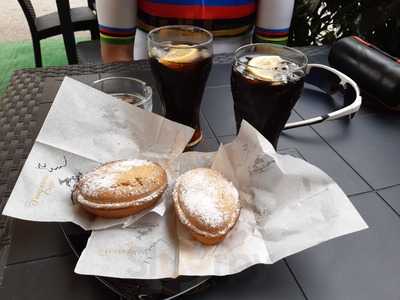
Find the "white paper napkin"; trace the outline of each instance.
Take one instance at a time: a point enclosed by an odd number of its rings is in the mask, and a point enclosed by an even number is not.
[[[347,197],[333,180],[319,169],[304,161],[288,155],[278,155],[265,138],[244,120],[238,136],[232,143],[221,147],[216,154],[184,153],[177,158],[172,168],[178,174],[195,167],[213,167],[234,183],[239,190],[242,207],[240,217],[236,225],[223,242],[214,246],[205,246],[192,239],[176,219],[171,199],[166,199],[167,211],[163,217],[150,214],[145,216],[131,227],[126,229],[112,228],[112,234],[108,231],[94,231],[76,266],[75,273],[127,278],[152,279],[185,275],[226,275],[236,273],[258,263],[271,264],[283,258],[333,238],[365,229],[367,225]]]
[[[142,110],[70,78],[66,77],[61,86],[40,132],[28,157],[5,208],[3,214],[13,217],[34,221],[72,222],[87,230],[92,229],[101,229],[121,224],[128,226],[150,211],[145,211],[135,216],[113,220],[93,217],[74,206],[70,199],[71,191],[79,175],[92,169],[101,163],[118,159],[141,158],[159,162],[168,170],[168,165],[182,152],[193,133],[193,129],[166,119],[158,115]],[[165,212],[164,197],[152,211],[161,215]]]

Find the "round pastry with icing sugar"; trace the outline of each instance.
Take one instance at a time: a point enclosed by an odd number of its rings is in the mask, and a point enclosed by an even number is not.
[[[153,207],[161,197],[167,187],[167,175],[164,169],[156,163],[145,160],[133,159],[135,160],[123,160],[110,162],[102,165],[82,176],[74,189],[72,197],[85,210],[97,216],[108,218],[120,218],[135,214],[145,209]]]
[[[240,208],[239,195],[237,190],[232,183],[227,180],[218,172],[214,170],[205,168],[197,168],[189,171],[180,176],[177,180],[173,193],[173,200],[177,216],[179,220],[195,239],[206,245],[212,245],[221,242],[236,223],[240,214]]]

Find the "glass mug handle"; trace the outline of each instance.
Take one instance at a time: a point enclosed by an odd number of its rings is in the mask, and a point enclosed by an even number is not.
[[[345,116],[354,115],[359,109],[362,103],[362,99],[360,93],[359,87],[351,78],[339,71],[333,68],[320,64],[308,64],[306,71],[306,74],[309,74],[312,69],[322,69],[326,71],[330,72],[337,76],[340,80],[339,85],[344,88],[349,84],[354,90],[355,97],[352,103],[342,108],[327,114],[315,117],[310,118],[306,120],[295,122],[287,123],[283,130],[316,124],[320,123],[324,121],[334,120]]]

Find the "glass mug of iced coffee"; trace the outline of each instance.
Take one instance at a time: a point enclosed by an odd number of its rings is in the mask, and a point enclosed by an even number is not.
[[[205,86],[212,64],[212,34],[206,30],[195,26],[177,25],[175,26],[167,26],[156,28],[149,32],[148,37],[148,50],[150,61],[151,69],[156,81],[157,88],[165,111],[165,116],[169,119],[194,128],[195,132],[188,146],[193,146],[200,142],[202,138],[202,133],[199,120],[200,106]]]
[[[234,60],[231,77],[231,88],[234,101],[234,107],[237,131],[243,119],[247,121],[263,134],[274,147],[276,149],[279,136],[287,121],[293,108],[300,96],[304,85],[304,77],[306,73],[307,62],[307,58],[301,51],[291,48],[273,44],[262,43],[258,44],[251,44],[241,47],[235,51]]]

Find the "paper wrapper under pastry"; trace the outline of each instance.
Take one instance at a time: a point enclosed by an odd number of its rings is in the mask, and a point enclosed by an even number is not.
[[[193,129],[166,119],[158,115],[148,112],[103,93],[71,78],[66,77],[61,85],[40,132],[24,165],[20,175],[3,212],[6,215],[27,220],[50,222],[72,222],[87,230],[108,228],[116,225],[128,226],[151,211],[161,215],[165,212],[164,200],[170,193],[168,188],[154,208],[147,209],[129,217],[116,219],[108,219],[96,217],[86,212],[71,201],[71,192],[79,177],[106,162],[125,159],[146,159],[160,164],[167,172],[169,181],[173,180],[174,174],[170,176],[169,165],[184,149],[193,134]]]
[[[361,88],[367,99],[373,99],[383,104],[388,108],[396,110],[400,110],[400,59],[389,55],[380,49],[356,36],[343,38],[334,43],[329,54],[329,63],[335,68],[341,71],[353,79]]]
[[[241,209],[239,218],[236,224],[221,243],[212,246],[204,245],[194,239],[176,218],[171,201],[167,202],[166,214],[162,217],[149,213],[127,229],[118,228],[93,232],[75,268],[76,273],[126,278],[154,279],[187,275],[226,275],[236,273],[256,264],[270,264],[288,256],[333,238],[367,228],[366,224],[350,201],[334,181],[322,171],[303,160],[287,155],[277,154],[271,144],[247,122],[243,122],[238,137],[230,144],[221,146],[217,153],[212,154],[196,153],[184,153],[177,158],[171,167],[172,172],[181,174],[193,168],[206,167],[219,171],[228,180],[236,186],[240,194]]]

